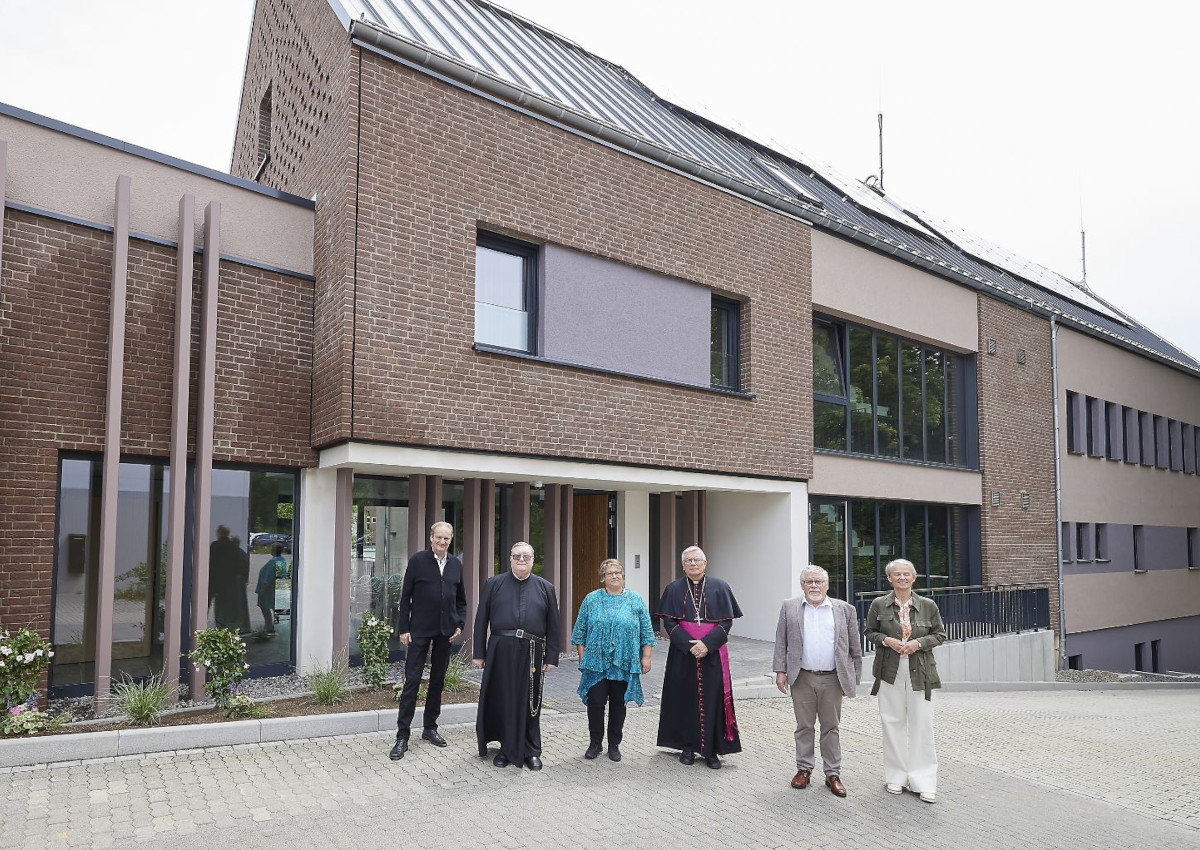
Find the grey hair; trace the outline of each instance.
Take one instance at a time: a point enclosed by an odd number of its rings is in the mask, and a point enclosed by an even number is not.
[[[887,563],[885,567],[885,576],[890,577],[893,566],[907,566],[915,575],[916,573],[915,565],[909,560],[901,558],[902,559],[895,559]]]
[[[800,579],[801,577],[802,582],[805,576],[812,573],[817,573],[827,584],[829,581],[829,574],[823,567],[814,564],[810,564],[801,571]]]
[[[681,553],[681,561],[686,554],[690,552],[698,552],[707,561],[707,557],[703,550],[698,545],[693,545],[684,549]]]

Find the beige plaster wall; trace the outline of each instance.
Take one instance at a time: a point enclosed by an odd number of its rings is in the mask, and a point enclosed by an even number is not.
[[[979,472],[936,468],[904,463],[897,463],[859,458],[817,454],[814,457],[814,475],[809,484],[809,492],[814,495],[832,495],[865,498],[971,505],[981,505],[981,477]]]
[[[0,138],[8,142],[6,201],[25,204],[42,210],[104,224],[112,224],[116,179],[123,174],[131,177],[131,230],[176,242],[178,238],[178,213],[180,197],[190,192],[196,198],[196,246],[203,246],[204,209],[211,200],[222,203],[221,254],[311,275],[314,211],[306,208],[45,127],[0,114]]]
[[[812,233],[812,297],[814,310],[891,331],[907,337],[963,352],[977,351],[978,323],[976,292],[814,229]]]
[[[1127,572],[1069,575],[1064,577],[1065,597],[1071,602],[1065,607],[1067,633],[1083,632],[1161,620],[1200,615],[1200,570],[1174,569],[1141,573]]]

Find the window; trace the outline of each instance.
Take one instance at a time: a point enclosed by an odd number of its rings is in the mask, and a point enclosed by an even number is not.
[[[476,258],[475,341],[480,344],[529,353],[536,353],[536,246],[488,234],[480,233],[477,239]]]
[[[737,302],[714,295],[712,299],[711,316],[711,384],[714,388],[733,390],[739,390],[740,306]]]
[[[1096,523],[1094,526],[1094,548],[1093,553],[1096,561],[1109,561],[1108,533],[1107,524],[1103,523]]]
[[[1080,429],[1081,397],[1073,391],[1066,391],[1066,424],[1067,452],[1072,453],[1083,453],[1084,448],[1081,444],[1080,435]]]
[[[1184,423],[1181,428],[1182,456],[1182,471],[1187,474],[1192,474],[1196,472],[1196,454],[1195,429],[1193,425]]]
[[[1154,466],[1156,450],[1155,445],[1155,438],[1154,417],[1149,412],[1139,411],[1139,427],[1141,439],[1141,449],[1140,458],[1142,466]]]
[[[1133,537],[1133,563],[1135,572],[1145,572],[1147,568],[1144,535],[1144,526],[1138,525],[1134,525],[1132,529]]]
[[[1167,436],[1169,463],[1169,468],[1174,471],[1183,471],[1183,448],[1181,423],[1177,420],[1169,419]]]
[[[1076,535],[1076,560],[1082,562],[1091,561],[1093,557],[1092,548],[1093,541],[1091,535],[1091,524],[1082,522],[1075,525]]]
[[[1094,398],[1087,396],[1085,402],[1085,427],[1086,453],[1090,456],[1098,456],[1100,453],[1096,438],[1097,430],[1095,419],[1096,406]]]
[[[1124,411],[1122,405],[1111,402],[1105,402],[1105,416],[1107,447],[1106,457],[1110,460],[1118,461],[1124,458]]]
[[[1070,522],[1061,522],[1060,538],[1063,562],[1071,562],[1073,559],[1072,550],[1073,536]]]
[[[1160,415],[1153,415],[1153,420],[1155,451],[1155,464],[1158,468],[1165,469],[1169,468],[1170,462],[1170,444],[1167,418]]]
[[[257,146],[257,159],[260,164],[258,167],[260,171],[270,155],[272,127],[272,90],[269,85],[260,102],[259,111]]]
[[[1125,425],[1123,433],[1123,459],[1126,464],[1140,464],[1141,456],[1140,418],[1138,410],[1131,408],[1124,408]]]
[[[973,363],[970,359],[870,329],[814,316],[814,448],[926,462],[961,465],[974,464],[974,405],[966,400],[974,397]]]
[[[1200,569],[1200,529],[1192,527],[1187,529],[1187,561],[1188,569]]]

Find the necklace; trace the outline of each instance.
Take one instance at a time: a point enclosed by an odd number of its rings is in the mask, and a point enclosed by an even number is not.
[[[694,588],[690,588],[690,594],[692,597],[694,612],[694,617],[697,624],[701,623],[701,608],[704,603],[704,595],[703,590],[706,577],[702,577],[699,583],[695,584]]]

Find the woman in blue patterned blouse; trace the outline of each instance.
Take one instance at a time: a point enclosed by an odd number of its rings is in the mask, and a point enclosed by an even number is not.
[[[587,706],[590,744],[583,757],[593,760],[601,753],[606,704],[609,715],[607,729],[609,759],[621,761],[620,745],[628,701],[641,706],[644,700],[639,676],[651,670],[651,651],[655,641],[647,606],[639,595],[626,589],[624,569],[617,559],[606,559],[600,566],[601,587],[587,595],[581,605],[572,636],[578,656],[581,679],[578,692]]]

